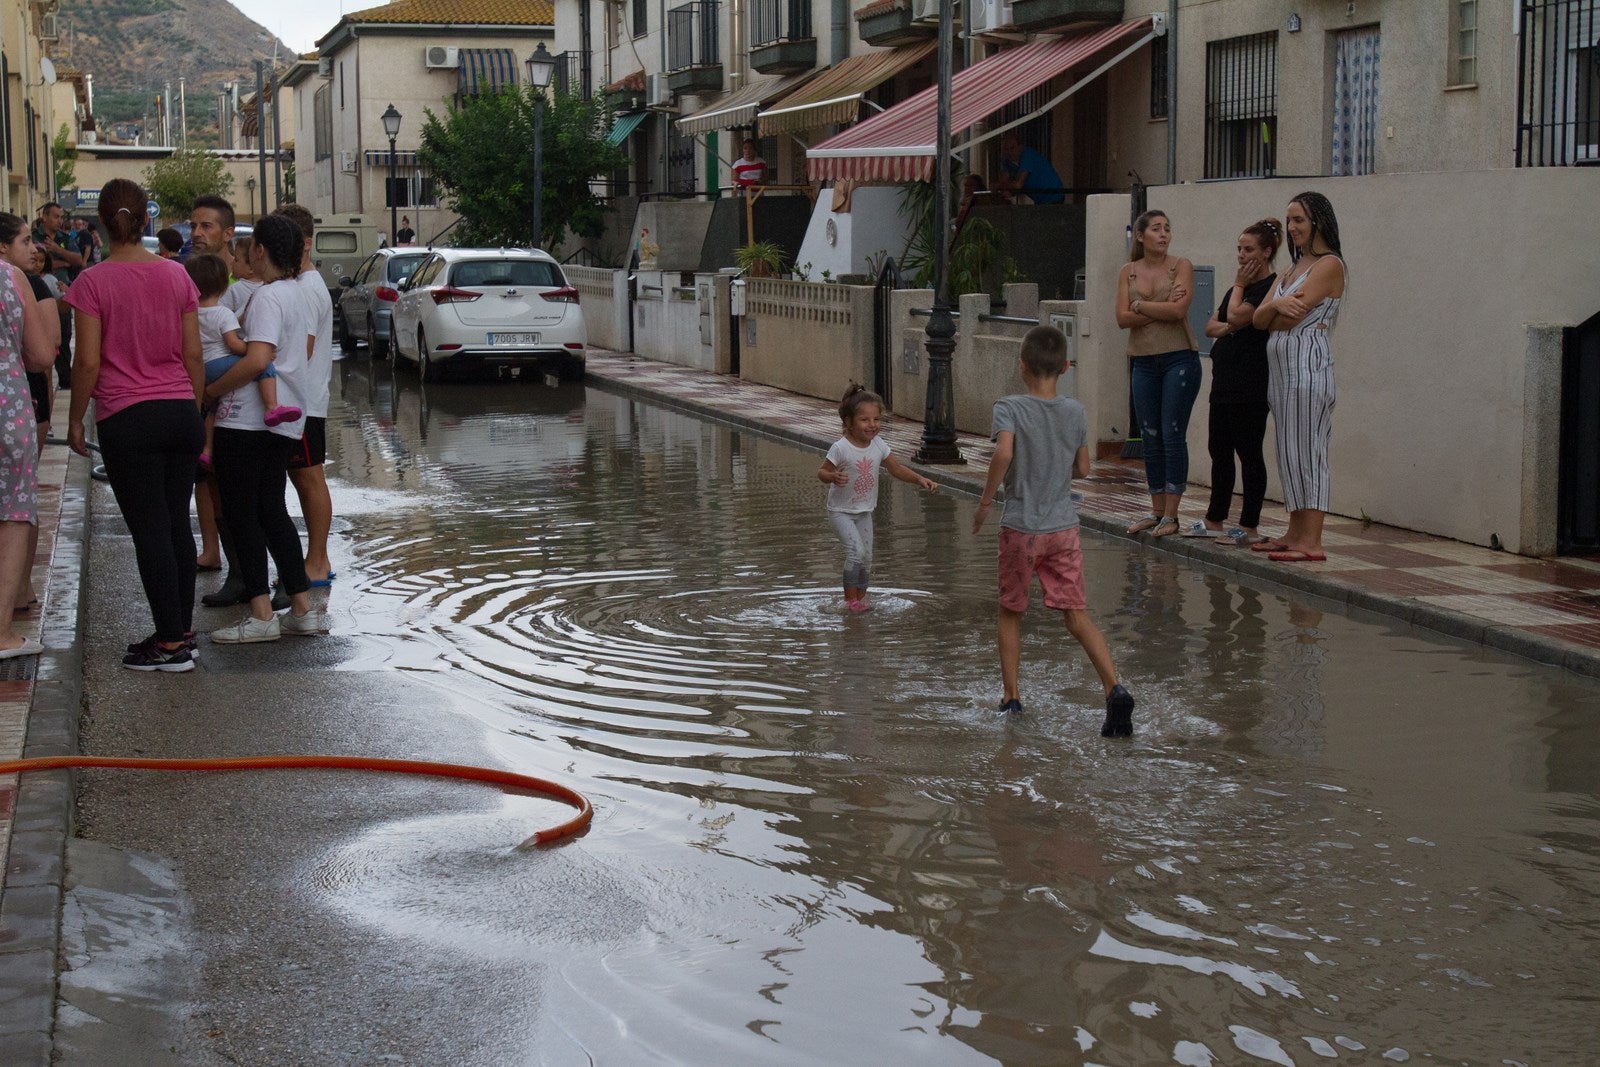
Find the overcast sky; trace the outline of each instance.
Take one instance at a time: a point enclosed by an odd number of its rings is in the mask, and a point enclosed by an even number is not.
[[[246,15],[276,35],[299,53],[310,52],[315,46],[315,41],[333,28],[342,12],[361,10],[380,5],[381,0],[233,0],[234,5]]]

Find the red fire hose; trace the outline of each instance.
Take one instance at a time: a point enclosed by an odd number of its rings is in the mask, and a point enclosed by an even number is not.
[[[519,850],[553,843],[587,829],[594,812],[587,798],[570,788],[537,777],[481,767],[440,762],[333,755],[278,755],[268,756],[198,759],[156,759],[125,757],[79,756],[44,757],[0,762],[0,774],[79,767],[173,771],[215,771],[293,769],[335,769],[408,774],[484,782],[561,801],[578,810],[576,815],[559,825],[538,831],[518,845]]]

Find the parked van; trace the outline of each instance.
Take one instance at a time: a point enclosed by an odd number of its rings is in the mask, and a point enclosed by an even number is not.
[[[352,276],[380,245],[380,232],[378,226],[363,215],[339,215],[314,217],[315,233],[312,249],[312,261],[330,292],[331,298],[336,304],[342,292],[341,279]]]

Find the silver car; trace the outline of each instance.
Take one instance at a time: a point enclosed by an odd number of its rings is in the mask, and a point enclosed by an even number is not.
[[[449,249],[432,251],[416,269],[394,306],[391,332],[394,353],[416,362],[421,379],[435,381],[445,367],[475,366],[520,376],[525,370],[577,381],[583,377],[586,353],[586,330],[577,290],[567,282],[558,262],[542,251],[518,249]]]
[[[337,299],[341,347],[347,353],[354,351],[358,342],[365,341],[372,358],[387,358],[390,344],[391,313],[400,291],[415,269],[428,255],[427,250],[389,247],[376,251],[352,275],[340,278],[341,289]]]

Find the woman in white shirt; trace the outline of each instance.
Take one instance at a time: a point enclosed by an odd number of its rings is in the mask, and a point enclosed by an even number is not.
[[[247,348],[244,356],[233,368],[205,388],[207,397],[217,400],[213,458],[221,505],[221,518],[232,535],[251,613],[238,623],[210,633],[214,643],[249,643],[275,641],[284,633],[313,636],[321,632],[321,617],[311,609],[299,535],[284,504],[290,452],[303,433],[303,419],[268,427],[255,377],[271,363],[277,372],[280,404],[304,408],[304,380],[314,328],[309,307],[294,280],[299,272],[304,241],[298,228],[285,217],[265,216],[255,227],[250,263],[263,283],[240,312]],[[267,559],[269,553],[291,602],[290,612],[280,618],[272,611]]]

